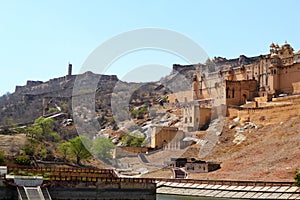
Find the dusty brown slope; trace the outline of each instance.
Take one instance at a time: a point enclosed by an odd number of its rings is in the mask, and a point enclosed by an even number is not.
[[[259,129],[252,129],[249,131],[245,131],[246,140],[238,145],[232,142],[234,138],[235,130],[227,127],[232,124],[232,120],[228,119],[224,128],[223,134],[220,138],[220,142],[206,159],[220,161],[222,162],[221,169],[217,171],[206,174],[192,174],[191,178],[227,179],[258,180],[286,181],[293,180],[293,173],[300,168],[300,104],[258,111],[249,114],[250,120],[258,125]]]
[[[237,112],[226,119],[226,124],[220,137],[218,143],[211,152],[204,160],[221,161],[221,169],[208,173],[189,174],[189,178],[202,179],[216,179],[239,180],[254,180],[277,181],[293,181],[294,172],[300,168],[300,104],[295,102],[295,105],[286,106],[269,109],[258,110],[254,112]],[[242,134],[246,136],[246,140],[237,145],[233,142],[236,131],[235,128],[229,130],[229,125],[234,124],[232,119],[238,115],[243,119],[250,118],[251,122],[255,123],[259,127],[256,129],[248,129]],[[199,146],[195,145],[190,148],[191,150],[185,154],[187,155],[197,154],[199,151]],[[162,177],[164,173],[170,179],[170,173],[160,172],[151,172],[151,177],[157,176]],[[242,126],[242,123],[237,126]]]

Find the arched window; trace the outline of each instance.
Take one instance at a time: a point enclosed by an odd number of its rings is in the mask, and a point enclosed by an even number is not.
[[[242,97],[242,102],[245,104],[247,100],[247,98],[246,94],[243,94]]]

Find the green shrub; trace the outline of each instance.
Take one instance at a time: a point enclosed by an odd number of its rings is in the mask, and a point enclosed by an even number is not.
[[[163,102],[167,102],[168,98],[168,96],[163,96],[162,99]]]
[[[122,144],[126,146],[135,147],[141,147],[145,140],[146,139],[142,136],[137,134],[131,133],[130,134],[124,135],[121,140]]]
[[[65,102],[62,102],[64,103],[60,103],[62,104],[60,105],[63,111],[64,109],[64,111],[68,110],[69,105]]]
[[[94,141],[93,148],[94,154],[100,159],[104,161],[110,161],[108,160],[112,158],[112,151],[114,147],[113,143],[112,143],[111,139],[102,137],[100,137]]]
[[[48,141],[57,142],[60,140],[60,135],[58,133],[54,132],[50,132],[48,136],[47,134],[47,139]]]
[[[26,174],[26,172],[21,170],[20,171],[19,169],[18,174],[21,175],[25,176]]]
[[[24,151],[26,155],[33,156],[35,151],[35,148],[29,145],[25,145],[23,148]]]
[[[46,112],[49,114],[58,112],[60,111],[56,108],[48,108],[50,109]]]
[[[149,113],[148,112],[148,110],[146,106],[143,107],[135,110],[132,110],[131,112],[131,116],[134,118],[143,119],[145,114]]]
[[[19,133],[25,133],[25,131],[26,133],[25,128],[19,127],[15,127],[17,128],[13,129]]]
[[[20,155],[16,157],[15,160],[16,164],[21,165],[30,165],[31,163],[30,157],[27,155]]]
[[[43,175],[43,179],[46,180],[50,180],[51,173],[47,172]]]
[[[46,149],[42,149],[39,154],[40,154],[41,157],[45,157],[47,154],[47,150]]]
[[[5,162],[5,154],[3,150],[1,150],[0,153],[0,164],[4,164]]]
[[[299,188],[300,186],[300,173],[298,172],[296,172],[294,177],[295,183]]]
[[[34,176],[34,174],[33,173],[29,173],[26,175],[30,176]]]

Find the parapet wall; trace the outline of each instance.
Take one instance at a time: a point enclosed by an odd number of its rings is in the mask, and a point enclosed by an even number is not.
[[[263,115],[267,112],[282,112],[282,109],[286,109],[286,107],[290,107],[293,108],[293,104],[289,104],[285,103],[287,104],[277,105],[272,105],[264,107],[250,108],[232,107],[228,107],[227,112],[227,116],[232,117],[239,117],[243,119],[250,118],[250,119],[255,116],[259,115]]]
[[[142,199],[147,200],[155,200],[156,198],[156,189],[136,189],[134,188],[130,189],[106,188],[102,188],[98,187],[100,188],[53,188],[49,189],[50,196],[54,199],[57,200],[66,200],[64,199],[72,200],[76,200],[87,199],[85,200],[94,199],[101,199],[122,200],[129,199],[134,200],[138,200]]]
[[[189,68],[195,68],[195,65],[187,65],[173,64],[173,73],[177,71],[178,72],[179,72],[184,69]]]
[[[39,85],[43,83],[42,81],[36,81],[28,80],[26,85],[29,86],[35,86]]]
[[[73,200],[80,200],[84,199],[87,200],[100,199],[123,200],[128,199],[137,200],[141,199],[148,200],[156,200],[156,188],[154,183],[150,186],[144,188],[146,189],[141,189],[141,183],[135,183],[125,184],[124,182],[122,189],[115,185],[117,184],[111,185],[106,184],[103,188],[100,184],[98,188],[80,187],[54,187],[48,189],[51,197],[56,200],[66,200],[64,199]],[[18,195],[17,188],[10,186],[6,187],[4,186],[0,186],[0,200],[7,200],[18,199]]]

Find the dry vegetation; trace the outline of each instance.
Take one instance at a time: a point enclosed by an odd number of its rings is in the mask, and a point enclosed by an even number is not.
[[[300,118],[299,114],[300,110],[300,105],[295,105],[281,108],[277,108],[250,114],[250,120],[259,125],[260,128],[254,131],[245,134],[247,139],[239,145],[232,144],[232,139],[234,132],[225,128],[224,133],[220,140],[220,145],[216,146],[216,147],[208,159],[218,160],[222,162],[222,169],[218,171],[210,173],[208,177],[212,178],[233,179],[260,180],[286,181],[293,180],[293,174],[300,166],[299,157],[300,159]],[[197,175],[195,177],[199,178],[203,175]]]
[[[237,112],[226,119],[226,124],[217,144],[209,155],[204,159],[206,160],[222,162],[221,169],[213,172],[207,173],[190,174],[188,178],[201,179],[215,179],[238,180],[254,180],[277,181],[293,181],[294,172],[300,169],[300,104],[298,104],[288,106],[280,107],[252,112]],[[245,131],[246,140],[238,145],[232,142],[236,133],[235,128],[229,130],[229,125],[233,123],[233,119],[238,115],[241,119],[241,126],[244,120],[250,118],[250,121],[256,124],[258,128]],[[195,156],[199,150],[199,145],[193,145],[183,156]],[[155,176],[162,177],[164,173],[169,178],[170,172],[166,173],[164,169],[164,171],[152,173],[151,176]]]
[[[216,179],[239,180],[256,180],[279,181],[293,181],[294,173],[300,169],[300,102],[293,102],[295,104],[284,106],[247,112],[245,111],[234,111],[230,112],[230,116],[226,118],[226,122],[222,133],[217,144],[205,160],[221,162],[221,169],[208,173],[189,174],[189,178],[200,179]],[[12,156],[20,152],[21,148],[26,142],[26,138],[24,134],[18,134],[13,136],[7,135],[0,135],[0,148],[6,152],[6,155]],[[235,128],[230,129],[229,126],[234,124],[233,119],[237,117],[241,117],[240,123],[235,126],[242,126],[246,119],[250,119],[250,121],[257,125],[258,129],[248,129],[243,133],[246,137],[246,140],[237,145],[233,142],[236,131]],[[143,177],[160,177],[171,178],[173,175],[171,169],[162,169],[162,170],[143,175]],[[201,146],[194,144],[181,157],[197,157]],[[104,167],[104,165],[91,158],[86,164],[100,167]],[[199,138],[204,138],[205,132],[199,131],[197,134]],[[53,153],[56,154],[55,150]]]

